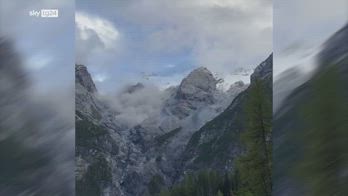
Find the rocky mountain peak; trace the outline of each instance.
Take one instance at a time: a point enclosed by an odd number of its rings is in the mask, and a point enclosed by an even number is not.
[[[87,91],[92,93],[97,92],[96,86],[95,85],[86,67],[87,66],[81,65],[75,65],[75,73],[76,83],[77,83],[84,87]]]
[[[218,81],[208,69],[204,67],[199,67],[191,72],[186,78],[184,78],[179,87],[177,93],[177,98],[181,99],[196,100],[202,101],[211,100],[213,95],[216,90],[216,85]]]
[[[204,67],[199,67],[191,72],[188,76],[183,79],[181,83],[176,90],[172,97],[166,102],[164,110],[169,113],[181,119],[185,118],[190,115],[195,111],[200,108],[209,105],[214,104],[216,101],[215,94],[216,96],[217,89],[216,84],[217,86],[218,81],[208,69]]]

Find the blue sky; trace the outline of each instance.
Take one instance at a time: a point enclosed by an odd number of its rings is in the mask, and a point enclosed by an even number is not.
[[[98,88],[103,92],[113,92],[125,84],[140,82],[149,82],[157,84],[162,87],[178,84],[183,77],[196,67],[205,66],[219,76],[233,81],[233,77],[228,77],[241,67],[247,68],[254,67],[268,57],[272,50],[272,4],[270,0],[194,0],[188,1],[180,0],[176,1],[162,0],[125,0],[108,1],[76,0],[76,62],[87,66],[92,74]]]

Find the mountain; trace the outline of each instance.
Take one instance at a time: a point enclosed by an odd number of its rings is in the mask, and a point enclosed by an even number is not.
[[[95,195],[122,195],[126,196],[143,195],[156,195],[163,187],[169,187],[178,182],[187,170],[194,171],[211,166],[219,171],[232,168],[231,161],[240,154],[241,150],[239,138],[239,134],[243,129],[243,105],[248,95],[248,86],[242,82],[238,82],[232,85],[228,91],[224,92],[217,88],[218,81],[207,68],[201,67],[194,70],[183,79],[179,86],[166,89],[158,113],[154,113],[135,126],[123,126],[120,122],[123,110],[115,111],[108,102],[104,102],[100,97],[91,77],[85,66],[76,66],[76,78],[82,78],[76,81],[76,135],[77,189],[78,195],[87,195],[91,192]],[[261,79],[271,85],[272,63],[272,55],[265,61],[259,65],[252,77]],[[138,83],[127,87],[122,93],[130,100],[134,96],[145,95],[147,89],[146,85]],[[208,164],[201,164],[198,157],[205,156],[201,148],[208,148],[213,159]],[[222,155],[220,161],[218,156]]]
[[[215,94],[217,90],[215,85],[219,82],[208,69],[203,67],[194,70],[185,78],[183,80],[179,86],[173,98],[168,100],[164,109],[166,113],[172,114],[180,119],[182,119],[190,115],[194,111],[205,105],[210,105],[216,102]]]
[[[124,93],[132,94],[133,93],[144,88],[144,84],[140,83],[136,83],[138,84],[132,85],[127,86],[124,90]]]
[[[332,122],[328,118],[335,115],[339,120],[342,115],[337,115],[333,110],[336,106],[331,102],[329,109],[317,112],[321,107],[325,105],[325,101],[329,101],[337,96],[342,101],[334,101],[335,104],[340,104],[339,108],[345,108],[345,102],[343,98],[347,98],[346,86],[348,85],[348,49],[347,45],[348,37],[348,25],[346,25],[336,33],[329,39],[325,43],[322,50],[317,57],[318,65],[316,70],[312,77],[291,92],[285,99],[274,116],[273,123],[274,123],[273,146],[274,173],[273,178],[274,186],[273,193],[277,196],[304,195],[308,195],[308,186],[310,181],[301,181],[298,175],[294,175],[295,172],[308,156],[304,156],[307,147],[315,141],[316,136],[320,136],[320,128],[309,128],[321,124],[319,123]],[[323,149],[328,142],[336,142],[337,136],[328,140],[328,136],[322,137],[326,141],[322,141],[312,149],[314,153],[316,149],[321,151],[324,157],[327,149]],[[316,115],[325,115],[329,114],[325,119],[312,125],[308,125]],[[335,194],[337,194],[338,188],[331,187],[331,188],[321,190],[329,191],[335,189]],[[334,124],[336,128],[343,126],[342,121]],[[323,172],[330,172],[330,167],[317,173],[319,175]],[[331,73],[336,75],[330,79],[326,79]],[[311,105],[322,102],[324,102],[310,109]],[[323,179],[317,178],[316,183],[323,181]],[[334,133],[335,127],[328,132]],[[315,162],[311,162],[313,168]],[[311,130],[317,130],[313,133]],[[319,102],[316,98],[320,98]],[[319,163],[323,165],[327,163]],[[320,80],[320,85],[317,84]]]
[[[248,89],[240,93],[224,111],[212,120],[208,122],[196,132],[193,135],[187,145],[182,160],[182,174],[184,173],[195,172],[200,170],[211,169],[223,172],[231,170],[234,168],[234,161],[243,151],[240,139],[240,133],[245,130],[245,114],[244,107],[249,95],[250,88],[257,79],[259,79],[265,83],[267,94],[271,100],[272,94],[272,54],[266,60],[259,65],[251,76],[251,83]]]
[[[216,88],[218,81],[207,68],[200,67],[194,70],[187,76],[182,81],[178,87],[169,89],[170,95],[164,100],[162,108],[158,116],[151,116],[138,125],[129,130],[129,138],[140,150],[139,154],[133,156],[138,158],[135,158],[128,170],[135,170],[135,172],[126,174],[128,181],[125,185],[134,183],[138,185],[136,190],[131,186],[127,187],[128,195],[141,195],[148,194],[152,195],[158,191],[159,187],[166,186],[171,186],[176,175],[180,159],[185,146],[194,132],[217,115],[227,107],[226,101],[232,101],[235,96],[245,89],[248,86],[239,82],[239,85],[232,86],[229,94],[225,94]],[[154,180],[157,182],[155,188],[152,185]]]
[[[119,167],[114,164],[120,163],[116,160],[111,158],[113,156],[122,156],[120,148],[125,147],[126,144],[119,132],[120,128],[113,119],[114,114],[108,109],[106,105],[99,100],[97,96],[97,90],[93,81],[85,66],[81,65],[76,65],[75,68],[76,79],[75,90],[75,96],[76,112],[75,116],[76,142],[76,194],[85,196],[92,195],[108,195],[112,196],[121,195],[121,191],[119,185],[113,181],[113,177],[120,177]]]

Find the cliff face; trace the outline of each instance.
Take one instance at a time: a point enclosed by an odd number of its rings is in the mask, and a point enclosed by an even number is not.
[[[121,152],[120,148],[127,141],[123,141],[119,132],[120,129],[113,119],[112,116],[112,112],[97,98],[95,85],[85,66],[80,65],[76,65],[75,69],[76,73],[75,96],[76,111],[75,115],[76,143],[76,194],[85,196],[92,195],[121,195],[119,184],[114,182],[114,177],[120,177],[119,170],[120,168],[113,166],[119,162],[111,156],[120,156]]]
[[[176,92],[172,99],[168,100],[166,108],[168,112],[176,116],[180,119],[184,118],[188,116],[195,110],[206,105],[210,105],[215,103],[216,101],[215,95],[217,90],[216,87],[217,81],[209,70],[205,68],[201,67],[201,68],[196,69],[190,73],[187,77],[183,79]]]

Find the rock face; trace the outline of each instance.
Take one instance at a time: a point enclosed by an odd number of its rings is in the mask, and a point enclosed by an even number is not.
[[[97,92],[96,86],[95,85],[86,67],[82,65],[76,65],[75,68],[75,77],[76,83],[77,83],[83,86],[88,92],[93,93]]]
[[[179,181],[186,171],[194,171],[210,167],[221,170],[233,167],[230,162],[240,153],[238,134],[244,126],[238,121],[243,119],[242,108],[248,94],[248,86],[241,82],[234,83],[227,92],[223,92],[217,88],[218,81],[208,69],[202,67],[196,69],[183,79],[180,85],[163,91],[168,94],[158,115],[148,117],[141,123],[133,127],[122,127],[117,122],[118,113],[114,111],[106,104],[99,100],[95,90],[90,90],[93,84],[85,81],[91,81],[90,75],[84,72],[85,68],[79,67],[76,73],[85,75],[83,80],[78,80],[76,84],[76,130],[78,139],[77,144],[77,161],[78,165],[77,178],[78,195],[88,195],[87,191],[92,187],[95,195],[109,195],[132,196],[154,195],[159,192],[161,188],[171,186]],[[258,74],[253,76],[266,81],[271,80],[272,56],[258,67]],[[213,157],[208,165],[197,162],[204,153],[201,149],[205,142],[215,143],[216,148],[209,153]],[[141,92],[144,87],[141,83],[129,87],[126,93],[130,94]],[[232,140],[231,144],[226,143],[228,137]],[[96,173],[101,173],[102,176],[95,177]]]
[[[194,70],[185,78],[183,80],[176,91],[175,95],[170,99],[166,102],[165,112],[169,112],[168,113],[178,117],[180,120],[188,116],[195,110],[205,105],[213,105],[216,101],[216,97],[215,97],[217,89],[216,90],[217,79],[215,79],[212,73],[206,68],[202,67]]]
[[[298,160],[301,160],[301,147],[306,145],[294,139],[296,135],[301,133],[301,130],[305,130],[304,127],[303,116],[298,115],[302,113],[304,103],[311,103],[313,99],[312,93],[314,80],[327,72],[327,68],[331,67],[337,70],[338,76],[345,87],[348,85],[348,49],[347,45],[348,37],[348,25],[346,25],[331,37],[324,45],[324,47],[318,56],[318,65],[317,69],[311,78],[295,89],[288,95],[283,103],[279,107],[278,111],[274,114],[273,123],[274,127],[273,138],[273,158],[274,162],[273,166],[274,176],[273,192],[275,196],[307,195],[303,186],[303,183],[299,183],[291,174],[296,166]]]
[[[97,91],[92,79],[85,66],[80,65],[76,65],[76,78],[75,90],[76,94],[75,96],[76,112],[75,116],[76,138],[76,194],[85,196],[92,195],[106,195],[111,196],[122,195],[119,185],[114,179],[116,177],[120,177],[120,168],[114,165],[118,164],[117,159],[113,159],[112,156],[120,155],[120,146],[125,145],[125,141],[120,138],[122,137],[118,132],[120,129],[113,119],[113,113],[97,98],[95,94]]]

